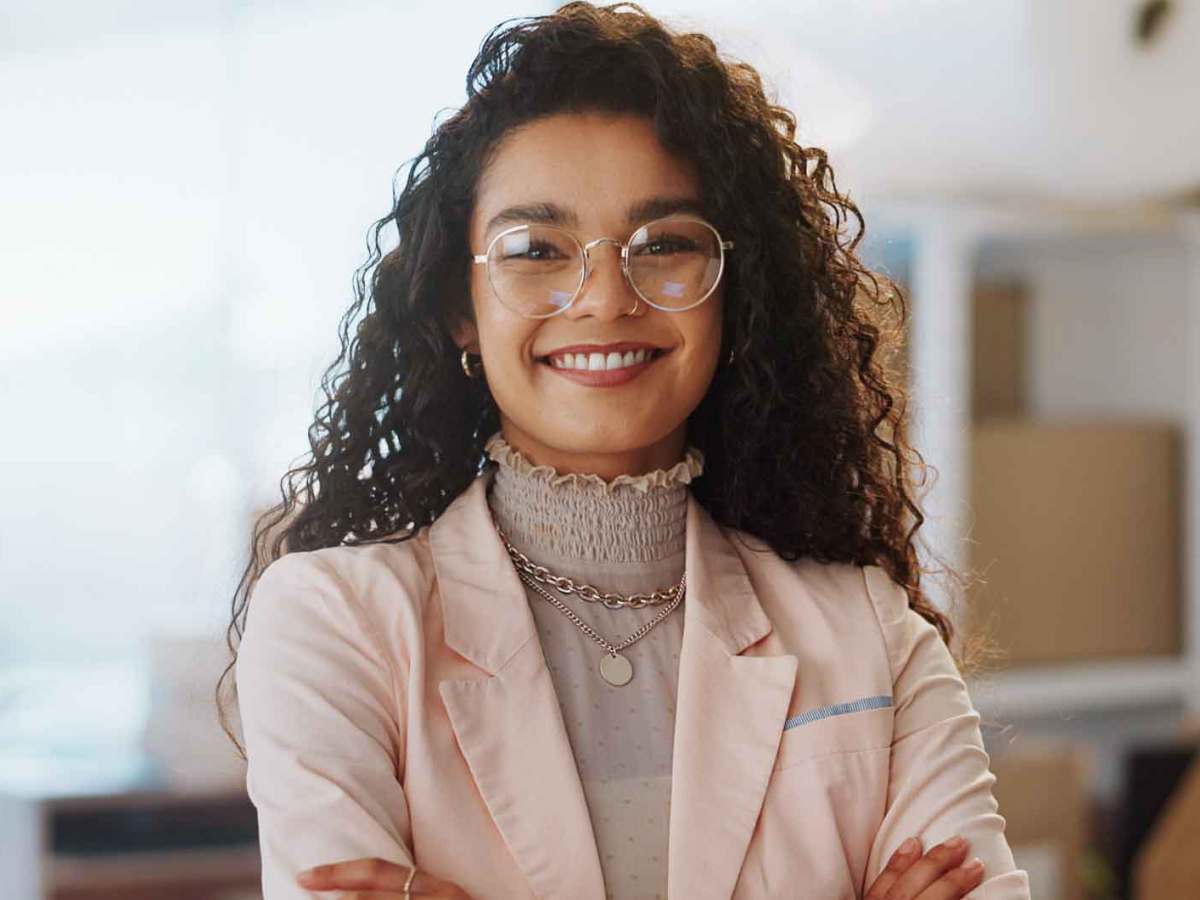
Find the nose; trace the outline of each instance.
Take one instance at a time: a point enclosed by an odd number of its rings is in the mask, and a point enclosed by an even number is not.
[[[621,243],[613,238],[599,238],[584,246],[588,272],[579,294],[563,315],[573,318],[588,316],[611,320],[627,315],[635,306],[638,296],[624,276],[621,264]],[[610,244],[612,249],[602,246],[606,244]]]

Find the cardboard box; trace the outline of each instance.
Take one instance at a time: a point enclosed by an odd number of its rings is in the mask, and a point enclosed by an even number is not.
[[[1042,900],[1084,900],[1082,864],[1085,850],[1092,838],[1089,826],[1091,819],[1090,800],[1087,788],[1092,761],[1086,751],[1069,744],[1048,744],[1004,753],[991,757],[991,768],[997,779],[993,790],[1006,824],[1005,833],[1018,867],[1028,871],[1032,896]]]
[[[969,587],[967,617],[971,630],[983,629],[997,641],[1009,666],[1180,653],[1181,602],[1180,529],[1180,441],[1177,426],[1161,423],[1070,423],[996,419],[973,425],[967,530],[969,563],[978,580]]]
[[[1028,313],[1027,291],[1020,283],[1008,284],[977,284],[973,297],[973,339],[971,416],[975,420],[997,417],[1020,417],[1026,414],[1027,329]]]

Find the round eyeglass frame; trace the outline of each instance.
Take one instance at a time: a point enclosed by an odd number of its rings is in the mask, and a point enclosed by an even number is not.
[[[551,228],[569,237],[582,254],[584,262],[578,282],[569,301],[558,309],[545,315],[529,315],[518,310],[512,310],[528,319],[544,319],[558,315],[570,308],[578,297],[592,270],[590,251],[595,246],[606,243],[616,244],[620,249],[621,270],[627,284],[642,300],[652,307],[669,312],[681,312],[695,308],[707,300],[721,282],[725,266],[725,251],[734,248],[734,241],[725,241],[714,226],[702,218],[689,215],[673,214],[649,221],[637,227],[625,242],[609,237],[598,238],[583,244],[568,230],[552,225],[541,225],[540,227]],[[630,272],[629,261],[630,243],[644,230],[663,221],[688,221],[702,225],[711,231],[716,239],[720,255],[718,272],[712,286],[698,300],[686,307],[667,307],[656,304],[642,293],[634,282]],[[492,238],[484,254],[472,254],[473,264],[487,263],[493,248],[500,239],[528,227],[528,224],[518,224],[500,232]],[[512,309],[501,297],[492,279],[491,267],[486,268],[489,285],[495,298],[507,308]]]

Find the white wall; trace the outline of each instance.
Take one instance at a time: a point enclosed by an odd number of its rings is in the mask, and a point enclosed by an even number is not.
[[[222,638],[247,548],[250,509],[276,499],[282,471],[305,451],[319,374],[337,353],[336,322],[352,299],[351,275],[365,261],[368,227],[391,209],[394,176],[425,144],[438,111],[462,104],[466,69],[486,32],[506,16],[545,12],[550,4],[458,3],[449,29],[444,7],[410,3],[361,2],[349,10],[330,0],[161,4],[131,0],[97,6],[71,0],[8,6],[0,16],[0,310],[0,433],[0,731],[5,749],[128,739],[141,728],[142,700],[129,694],[158,635],[179,632]],[[107,703],[79,692],[81,683],[107,689]]]

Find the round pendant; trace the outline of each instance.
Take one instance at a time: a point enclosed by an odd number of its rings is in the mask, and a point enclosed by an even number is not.
[[[599,666],[601,676],[610,684],[616,686],[621,686],[626,684],[632,679],[633,669],[631,662],[619,653],[615,655],[607,653],[601,658]]]

